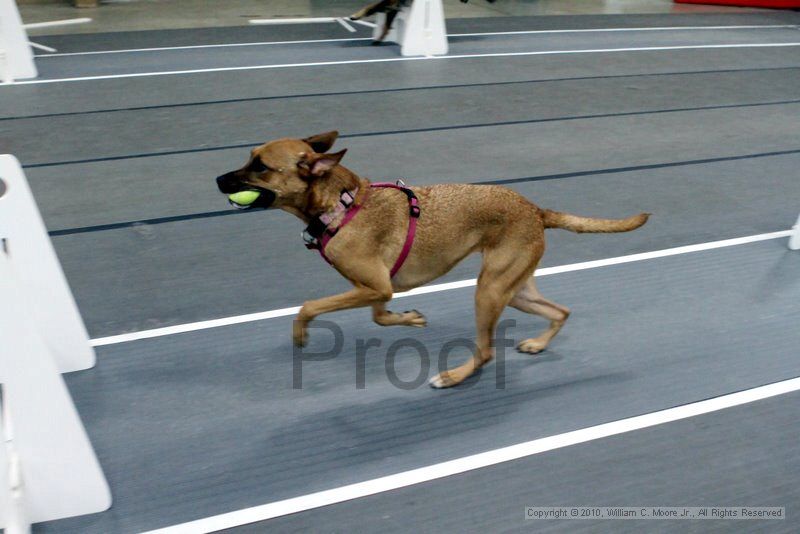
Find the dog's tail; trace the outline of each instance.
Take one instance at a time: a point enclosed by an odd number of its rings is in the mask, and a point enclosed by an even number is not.
[[[542,213],[543,220],[545,228],[559,228],[579,233],[611,233],[631,231],[640,227],[646,223],[650,215],[649,213],[643,213],[624,219],[604,219],[584,217],[545,209]]]

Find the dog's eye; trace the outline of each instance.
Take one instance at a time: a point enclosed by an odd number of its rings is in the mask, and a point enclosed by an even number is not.
[[[268,170],[268,168],[259,158],[255,158],[249,167],[249,171],[257,173],[262,173]]]

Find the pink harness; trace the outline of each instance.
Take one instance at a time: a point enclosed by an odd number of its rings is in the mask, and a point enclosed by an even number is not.
[[[354,204],[354,195],[346,190],[342,195],[340,202],[346,210],[344,217],[337,228],[331,229],[327,226],[331,223],[329,216],[323,215],[312,221],[303,233],[303,238],[306,243],[306,247],[310,249],[317,249],[324,260],[332,264],[324,252],[328,243],[336,234],[342,228],[353,219],[362,206]],[[404,185],[402,180],[395,184],[387,182],[371,183],[370,188],[390,188],[399,190],[407,195],[409,203],[409,225],[405,242],[398,258],[390,271],[390,276],[394,276],[400,269],[410,253],[415,237],[417,222],[421,212],[417,198],[411,190]]]

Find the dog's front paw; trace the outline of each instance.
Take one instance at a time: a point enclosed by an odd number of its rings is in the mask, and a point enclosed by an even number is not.
[[[304,347],[306,344],[308,339],[307,328],[307,322],[297,319],[293,323],[293,342],[295,346],[300,347]]]

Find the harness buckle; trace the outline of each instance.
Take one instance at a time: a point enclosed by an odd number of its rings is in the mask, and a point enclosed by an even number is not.
[[[415,203],[414,204],[410,204],[409,209],[409,213],[410,217],[417,218],[419,218],[421,211],[419,206]]]
[[[340,200],[341,204],[347,209],[356,201],[352,194],[348,191],[344,191],[341,193]]]
[[[307,229],[301,232],[301,237],[307,249],[318,249],[319,245],[318,240],[311,235]]]

